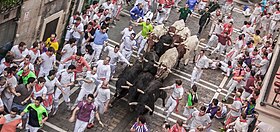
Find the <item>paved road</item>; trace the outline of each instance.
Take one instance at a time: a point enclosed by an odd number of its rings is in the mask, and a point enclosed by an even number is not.
[[[98,124],[93,128],[86,131],[98,131],[103,132],[113,131],[118,132],[129,131],[130,126],[135,122],[136,118],[134,113],[130,111],[127,103],[125,99],[118,102],[115,107],[111,108],[108,113],[104,114],[101,118],[105,125],[104,129]],[[228,80],[222,75],[220,70],[205,70],[202,75],[201,80],[198,84],[198,93],[200,105],[204,103],[209,103],[213,97],[214,98],[222,99],[227,91],[224,87]],[[70,116],[70,112],[66,110],[66,106],[61,99],[61,104],[59,108],[58,112],[56,116],[49,119],[47,124],[43,128],[43,130],[53,132],[57,131],[61,132],[66,131],[73,131],[74,123],[67,122]],[[183,79],[183,85],[186,90],[190,89],[190,75],[193,69],[193,64],[190,64],[186,66],[180,65],[180,69],[174,69],[172,74],[169,75],[164,82],[164,85],[171,85],[175,79]],[[109,30],[109,35],[110,41],[109,41],[112,46],[119,44],[121,36],[120,32],[126,27],[128,26],[130,17],[128,16],[128,12],[131,7],[127,7],[126,9],[122,11],[122,15],[121,20],[117,22],[117,26]],[[164,115],[167,114],[163,112],[162,104],[162,100],[159,99],[156,103],[155,113],[152,116],[146,115],[149,128],[153,131],[161,131],[161,126],[164,120]],[[178,118],[185,119],[182,115],[183,107],[187,101],[185,96],[184,99],[180,102],[179,109],[179,113],[174,113],[170,116],[169,121],[173,124]],[[190,29],[193,35],[197,33],[198,29],[198,17],[190,17],[187,22],[187,25]],[[237,31],[242,26],[245,19],[240,12],[233,12],[234,21],[234,25]],[[201,38],[206,39],[205,42],[200,44],[200,48],[204,46],[208,41],[207,37],[209,30],[211,22],[204,30],[202,33]],[[175,10],[172,10],[169,20],[165,25],[171,25],[174,21],[178,19],[178,15]],[[72,89],[72,93],[71,98],[73,102],[75,100],[80,89],[76,87]],[[220,125],[218,120],[214,119],[212,129],[218,132]],[[114,82],[113,80],[110,84],[111,93],[115,93]],[[135,27],[134,30],[139,33],[140,27]],[[233,39],[239,34],[237,33],[233,33]],[[117,70],[119,73],[123,67],[121,66]],[[170,96],[171,91],[167,91]],[[210,57],[210,58],[214,58],[215,55]],[[132,62],[136,59],[132,58]],[[181,6],[183,5],[181,2]]]

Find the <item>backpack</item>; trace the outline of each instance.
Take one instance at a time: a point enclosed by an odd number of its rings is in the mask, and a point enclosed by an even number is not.
[[[192,102],[193,104],[198,103],[198,98],[196,92],[193,96],[191,93],[192,97]]]

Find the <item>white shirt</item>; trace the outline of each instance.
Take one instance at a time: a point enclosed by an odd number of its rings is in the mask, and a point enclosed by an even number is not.
[[[15,76],[10,77],[12,78],[7,78],[7,85],[13,87],[11,88],[16,88],[16,87],[18,83],[18,82]],[[14,96],[12,93],[8,92],[8,89],[6,89],[2,92],[4,92],[4,96],[8,99],[15,97]]]
[[[173,88],[172,97],[176,99],[178,99],[182,97],[184,93],[184,88],[181,86],[180,85],[177,89],[176,84],[173,84],[172,86]]]
[[[96,94],[97,92],[97,95],[95,99],[95,100],[99,102],[106,103],[109,99],[110,101],[110,89],[108,88],[105,89],[101,88],[101,85],[103,84],[100,84],[97,89]]]
[[[35,71],[34,66],[32,63],[29,63],[28,66],[29,70],[33,71],[34,72]],[[21,62],[19,65],[19,70],[23,69],[24,67],[24,62]]]
[[[204,68],[208,68],[209,66],[209,59],[204,55],[199,59],[197,59],[201,56],[199,54],[198,57],[196,60],[196,67],[201,68],[199,69]]]
[[[255,7],[253,13],[251,14],[256,16],[261,14],[262,10],[262,8],[260,7]]]
[[[266,59],[262,59],[260,63],[261,67],[260,68],[260,73],[261,75],[265,75],[265,74],[267,71],[269,65],[269,61]]]
[[[40,50],[38,50],[36,54],[31,50],[29,50],[28,52],[28,56],[29,54],[31,58],[30,62],[33,63],[35,63],[36,59],[40,56]]]
[[[47,72],[53,69],[53,65],[55,61],[55,55],[50,56],[50,57],[45,53],[44,52],[41,56],[41,57],[43,61],[40,66],[40,70],[47,71]]]
[[[80,18],[81,18],[81,22],[83,25],[87,25],[89,23],[89,19],[87,15],[84,19],[83,15],[81,15]]]
[[[108,82],[110,79],[111,70],[110,65],[104,65],[104,60],[100,60],[98,61],[97,62],[97,72],[96,72],[98,80],[103,79],[105,78]]]
[[[88,92],[94,92],[96,87],[95,83],[97,76],[96,78],[96,74],[94,75],[90,72],[92,71],[87,71],[86,75],[87,73],[86,78],[87,80],[91,80],[93,82],[89,83],[83,82],[82,86],[80,87],[83,89]]]
[[[280,13],[274,12],[272,16],[272,20],[277,21],[279,21],[280,19]]]
[[[221,23],[217,24],[219,23],[215,24],[214,33],[221,34],[221,33],[223,30],[223,24]]]
[[[247,132],[248,130],[248,124],[246,120],[246,122],[242,122],[240,121],[240,117],[238,117],[235,122],[235,126],[234,127],[235,131],[240,132]]]
[[[92,63],[94,56],[94,52],[91,56],[89,53],[87,53],[84,55],[84,59],[88,62],[86,63],[91,64],[91,61]]]
[[[108,5],[108,3],[106,2],[104,3],[102,3],[102,7],[105,11],[105,9],[109,9],[109,11],[111,14],[114,9],[114,5],[112,3]]]
[[[129,28],[124,28],[121,32],[122,36],[123,34],[122,39],[123,39],[128,36],[129,36],[133,33],[135,33],[133,29],[130,31],[129,32]]]
[[[109,46],[106,46],[104,49],[105,52],[108,52],[108,56],[111,58],[109,63],[111,64],[109,65],[116,65],[119,59],[122,61],[123,61],[128,64],[130,64],[126,58],[118,51],[117,54],[115,51],[114,53],[114,48]]]
[[[74,73],[71,73],[67,72],[67,69],[62,69],[64,70],[59,71],[56,76],[59,80],[60,78],[60,82],[62,86],[63,85],[71,83],[75,81],[74,78]],[[70,87],[69,85],[68,87]]]
[[[76,28],[75,26],[76,30],[75,32],[73,28],[72,31],[73,29],[73,34],[72,34],[74,38],[79,38],[77,39],[81,38],[81,34],[77,31],[83,32],[84,30],[84,26],[81,22]]]
[[[135,48],[136,46],[136,40],[133,39],[132,41],[131,38],[128,36],[124,38],[123,41],[123,49],[127,51],[132,51],[134,46]]]
[[[61,60],[62,61],[63,61],[68,58],[71,57],[71,56],[76,54],[77,50],[77,46],[76,45],[72,47],[71,46],[70,44],[66,44],[63,48],[62,51],[67,51],[62,55]]]
[[[19,45],[14,45],[11,50],[12,53],[13,51],[15,59],[19,59],[24,58],[27,54],[28,56],[28,49],[25,49],[25,50],[21,52],[19,49]]]
[[[47,76],[45,77],[46,83],[45,81],[45,86],[47,89],[47,94],[51,94],[54,93],[54,87],[58,85],[58,86],[62,86],[61,85],[60,83],[56,77],[52,80],[49,80]]]
[[[42,90],[36,91],[34,87],[33,89],[33,97],[35,98],[39,96],[41,96],[42,98],[42,96],[47,94],[47,88],[45,86],[40,89]]]
[[[206,114],[202,116],[199,116],[199,111],[196,111],[192,113],[193,120],[191,124],[191,128],[194,129],[192,128],[196,128],[200,125],[207,126],[207,124],[211,123],[211,121],[210,116],[209,116]]]
[[[234,101],[231,106],[232,107],[238,110],[236,113],[236,111],[230,110],[230,112],[231,116],[236,117],[240,116],[241,112],[242,105],[241,101]]]

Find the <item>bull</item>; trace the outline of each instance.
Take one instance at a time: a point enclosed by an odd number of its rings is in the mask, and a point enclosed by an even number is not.
[[[169,48],[173,47],[173,38],[168,32],[168,34],[161,36],[161,39],[160,37],[159,42],[154,45],[154,50],[159,57],[161,57]]]
[[[137,79],[133,85],[134,86],[127,86],[125,87],[129,88],[128,98],[129,102],[136,101],[139,95],[139,94],[143,94],[145,90],[148,86],[152,79],[153,81],[154,77],[151,73],[147,72],[142,72]]]
[[[163,107],[165,107],[165,100],[167,96],[167,93],[163,90],[158,89],[161,88],[163,86],[162,79],[154,79],[149,85],[144,92],[144,94],[140,94],[138,99],[137,102],[130,102],[129,105],[136,105],[137,114],[142,115],[146,114],[149,110],[151,115],[152,115],[154,111],[155,102],[156,102],[158,98],[160,98],[162,99]]]
[[[137,77],[143,70],[143,62],[139,61],[136,61],[136,62],[133,66],[129,68],[130,67],[125,68],[125,69],[119,76],[115,86],[116,86],[116,93],[114,95],[115,99],[113,100],[111,104],[113,105],[115,102],[123,97],[128,93],[128,89],[124,88],[121,87],[124,86],[132,86]]]
[[[184,44],[187,50],[186,51],[186,52],[183,57],[181,61],[185,62],[184,63],[184,65],[187,65],[189,61],[192,57],[190,56],[193,54],[195,58],[195,52],[198,48],[200,42],[197,36],[195,35],[191,36],[186,40],[187,41],[182,42],[183,46]]]
[[[146,52],[143,57],[144,57],[143,70],[145,72],[149,72],[153,75],[156,75],[157,69],[158,68],[154,65],[158,63],[159,58],[157,54],[153,51],[154,52]]]

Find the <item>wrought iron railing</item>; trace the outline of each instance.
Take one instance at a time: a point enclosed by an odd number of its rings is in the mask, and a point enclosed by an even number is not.
[[[0,0],[0,14],[5,12],[9,12],[8,11],[13,9],[16,8],[21,5],[23,0]]]

